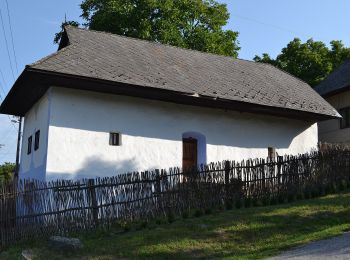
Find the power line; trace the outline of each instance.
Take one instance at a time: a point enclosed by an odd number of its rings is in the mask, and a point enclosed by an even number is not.
[[[8,56],[10,64],[10,66],[12,74],[13,80],[15,80],[15,78],[13,68],[12,61],[10,55],[8,44],[8,43],[5,30],[3,18],[1,8],[0,10],[0,18],[2,25],[3,32],[6,46]]]
[[[7,84],[4,77],[2,72],[0,68],[0,75],[2,79],[5,86],[7,85]]]
[[[16,68],[17,74],[18,72],[18,67],[16,55],[14,44],[13,36],[13,32],[12,28],[10,15],[8,3],[8,0],[5,0],[6,4],[8,17],[9,23],[10,32],[12,47],[14,57]]]
[[[311,35],[305,33],[292,30],[288,28],[273,24],[264,22],[256,19],[240,15],[235,13],[231,13],[234,17],[256,23],[264,26],[271,27],[277,29],[281,31],[288,32],[296,35],[300,35],[309,38],[317,38],[327,42],[330,40],[323,39],[320,37],[314,37]]]
[[[11,116],[7,115],[8,119],[9,119],[10,123],[15,131],[16,133],[17,129],[16,126],[13,121],[10,117]],[[3,101],[4,99],[4,97],[2,97],[1,93],[0,96],[0,101]],[[0,86],[1,88],[1,83]]]
[[[1,83],[0,81],[0,88],[2,91],[5,98],[6,94],[2,84]],[[4,99],[3,97],[2,99]]]

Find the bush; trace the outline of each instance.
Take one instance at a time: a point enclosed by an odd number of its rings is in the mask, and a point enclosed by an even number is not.
[[[304,194],[302,192],[298,192],[296,195],[296,199],[299,200],[303,200],[304,198]]]
[[[248,208],[252,206],[252,199],[250,197],[246,197],[248,198],[245,198],[244,203],[245,208]]]
[[[237,199],[235,203],[235,207],[238,209],[242,208],[243,204],[241,199]]]
[[[232,210],[233,209],[233,205],[232,202],[229,201],[228,203],[227,201],[225,205],[227,210]]]
[[[263,206],[267,206],[270,205],[270,197],[269,196],[265,196],[262,198],[262,202]]]
[[[286,199],[284,194],[279,194],[277,200],[278,198],[278,203],[282,204],[283,202],[284,204]]]
[[[289,203],[294,202],[296,199],[296,194],[289,193],[287,197],[288,204]]]
[[[182,212],[182,217],[183,219],[187,219],[189,216],[189,212],[190,211],[186,210]]]
[[[311,191],[307,189],[307,190],[304,191],[304,198],[306,199],[310,199],[311,197]]]
[[[13,163],[5,162],[4,164],[0,165],[0,185],[2,181],[10,181],[12,178],[14,174],[15,168],[15,164]]]
[[[339,190],[342,191],[346,189],[347,188],[347,184],[346,180],[342,179],[344,180],[341,180],[339,186]]]
[[[323,196],[327,194],[326,193],[324,185],[320,185],[318,189],[319,190],[318,194],[319,192],[319,196]]]
[[[203,211],[201,209],[197,209],[194,214],[195,217],[199,217],[203,215]]]
[[[160,218],[157,218],[155,221],[155,222],[157,225],[161,225],[163,222],[164,221]]]
[[[255,207],[259,207],[263,205],[262,201],[257,198],[254,198],[252,201],[253,206]]]
[[[173,223],[175,220],[175,216],[173,212],[171,211],[169,211],[167,215],[167,219],[169,223]]]
[[[274,198],[271,198],[270,203],[271,205],[275,205],[278,204],[278,199],[276,197],[272,197]]]
[[[318,197],[320,195],[319,192],[318,188],[317,187],[313,187],[311,193],[311,197],[314,198]]]
[[[205,208],[204,214],[208,215],[212,214],[212,209],[208,208],[206,210]]]

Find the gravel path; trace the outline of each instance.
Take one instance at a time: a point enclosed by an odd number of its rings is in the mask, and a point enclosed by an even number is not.
[[[350,259],[350,231],[340,236],[325,240],[313,242],[304,246],[298,247],[285,252],[278,256],[269,259],[271,260],[294,259],[338,259]]]

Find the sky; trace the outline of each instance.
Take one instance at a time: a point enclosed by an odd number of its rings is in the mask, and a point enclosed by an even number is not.
[[[350,0],[230,0],[218,0],[219,2],[226,3],[231,16],[226,28],[239,32],[238,42],[241,48],[239,58],[250,60],[257,54],[268,53],[274,58],[293,38],[298,37],[305,41],[310,38],[328,43],[332,40],[342,40],[346,46],[350,46],[350,30],[348,24],[348,10],[350,10]],[[0,40],[0,102],[4,98],[16,79],[24,69],[25,65],[33,62],[56,51],[58,46],[53,43],[53,38],[65,16],[70,20],[76,20],[83,23],[80,17],[81,11],[79,5],[82,0],[33,0],[29,1],[17,0],[6,0],[0,0],[0,19]],[[5,145],[0,148],[0,163],[15,161],[17,135],[17,125],[11,122],[11,117],[0,114],[0,145]],[[12,45],[9,17],[10,17],[13,39]]]

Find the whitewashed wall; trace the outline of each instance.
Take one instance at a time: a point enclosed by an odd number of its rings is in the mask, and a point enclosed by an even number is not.
[[[50,109],[50,91],[48,91],[27,113],[24,118],[22,141],[21,158],[20,163],[19,178],[26,178],[45,179],[47,151],[48,129],[49,125]],[[34,151],[35,132],[40,129],[39,149]],[[31,154],[27,154],[28,148],[28,138],[32,136]]]
[[[182,166],[182,134],[186,132],[199,132],[205,136],[207,144],[207,162],[221,161],[226,159],[237,160],[267,156],[267,146],[277,147],[278,155],[304,153],[316,148],[317,144],[317,125],[303,121],[267,116],[205,108],[127,97],[61,88],[51,88],[51,105],[47,165],[47,180],[61,178],[78,178],[114,175],[118,173],[176,166]],[[122,146],[109,146],[109,132],[122,132]]]
[[[318,125],[319,129],[319,139],[321,142],[336,143],[350,143],[350,128],[340,129],[340,119],[335,119],[333,120],[329,120],[321,122],[320,121]],[[350,91],[340,93],[332,96],[326,99],[331,105],[339,111],[341,108],[350,107]]]

